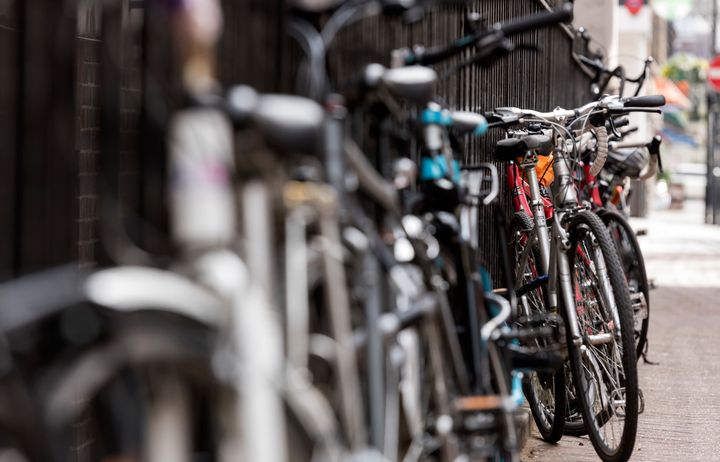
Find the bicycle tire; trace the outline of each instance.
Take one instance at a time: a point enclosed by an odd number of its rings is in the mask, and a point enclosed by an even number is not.
[[[633,308],[636,351],[638,361],[643,353],[647,340],[649,324],[650,308],[649,287],[643,255],[634,230],[624,216],[611,210],[604,210],[597,212],[607,228],[616,245],[625,276],[631,293],[642,293],[645,301],[645,310],[644,317]]]
[[[558,418],[565,415],[566,398],[565,391],[565,374],[562,367],[553,374],[529,372],[523,381],[523,391],[528,402],[535,423],[542,438],[549,443],[555,443],[562,438],[565,423],[564,418]],[[525,268],[519,268],[520,263],[518,258],[529,238],[527,234],[534,228],[534,223],[528,215],[522,212],[516,212],[513,216],[510,223],[510,231],[509,250],[514,259],[516,283],[527,283],[541,275],[536,262],[541,261],[536,243],[528,256]],[[529,309],[537,313],[545,313],[545,296],[541,286],[528,292]],[[520,269],[524,276],[519,280]]]
[[[574,217],[570,226],[571,246],[569,258],[580,331],[582,335],[582,345],[576,345],[568,336],[568,346],[575,384],[582,414],[590,439],[597,454],[604,462],[626,462],[632,454],[636,437],[638,414],[638,385],[634,338],[622,327],[633,325],[632,309],[629,292],[615,247],[603,223],[597,215],[588,211],[582,211]],[[595,272],[604,260],[607,277],[617,308],[617,319],[620,329],[616,327],[602,288],[603,282]],[[622,423],[622,431],[615,432],[615,423]],[[595,346],[591,342],[590,335],[597,335]],[[604,389],[608,387],[612,388],[609,392]]]
[[[110,325],[111,335],[100,342],[89,345],[61,363],[51,365],[52,374],[43,395],[56,460],[74,460],[74,450],[66,444],[71,441],[78,417],[95,422],[92,438],[83,450],[98,458],[106,451],[121,451],[105,455],[124,454],[124,450],[145,451],[147,441],[142,440],[142,433],[150,424],[151,415],[146,411],[153,406],[156,389],[159,378],[166,384],[173,377],[195,391],[206,387],[219,388],[219,382],[207,380],[212,376],[210,361],[215,334],[205,326],[165,313],[146,312],[123,315]],[[118,408],[116,391],[118,383],[123,387],[123,396],[130,399]],[[67,398],[73,396],[83,396],[82,407]],[[127,435],[134,434],[129,444],[140,446],[128,446]],[[99,371],[97,364],[103,364]]]

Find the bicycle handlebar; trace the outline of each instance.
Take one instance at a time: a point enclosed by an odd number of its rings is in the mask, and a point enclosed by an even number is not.
[[[496,40],[492,40],[493,45],[499,43],[505,38],[529,31],[571,20],[573,16],[573,7],[571,3],[567,3],[559,8],[549,12],[545,12],[520,18],[503,23],[497,23],[487,29],[475,32],[469,35],[456,40],[449,45],[427,49],[422,48],[411,52],[404,58],[404,65],[430,65],[435,64],[455,55],[469,47],[476,44],[484,38],[495,34],[501,36]]]
[[[523,17],[518,19],[509,21],[503,24],[496,24],[495,28],[501,30],[505,36],[511,36],[528,31],[538,29],[560,23],[569,21],[573,19],[573,7],[572,3],[566,3],[560,7],[550,12]]]
[[[570,118],[578,118],[587,115],[596,110],[607,115],[612,114],[620,114],[632,112],[661,112],[660,109],[655,109],[665,104],[665,98],[661,95],[647,95],[649,96],[633,97],[623,99],[616,96],[608,96],[598,101],[594,101],[578,108],[574,109],[569,109],[557,108],[549,112],[541,112],[533,110],[510,107],[502,107],[495,110],[501,113],[507,113],[515,115],[519,118],[526,117],[532,117],[557,122]]]

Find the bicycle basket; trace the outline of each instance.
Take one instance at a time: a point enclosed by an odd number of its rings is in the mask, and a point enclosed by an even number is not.
[[[645,148],[622,148],[609,152],[604,168],[609,173],[616,175],[633,178],[639,177],[641,171],[649,163],[649,154]]]

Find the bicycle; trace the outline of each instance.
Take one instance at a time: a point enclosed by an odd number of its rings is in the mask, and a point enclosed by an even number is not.
[[[395,97],[403,98],[416,105],[424,103],[428,98],[430,94],[431,85],[435,78],[435,74],[428,69],[416,66],[403,69],[394,69],[386,71],[380,66],[374,65],[368,67],[363,74],[364,78],[362,83],[369,89],[376,91],[377,87],[388,92]],[[480,324],[477,319],[471,322],[477,327],[471,329],[471,336],[475,336],[473,340],[466,342],[466,357],[473,357],[473,360],[467,360],[474,370],[475,383],[481,375],[485,381],[490,380],[490,373],[479,373],[482,367],[477,360],[488,354],[479,351],[481,342],[488,343],[489,337],[488,337],[494,328],[491,326],[497,326],[498,321],[489,324],[490,329],[485,329],[485,333],[481,336],[483,340],[477,337]],[[360,211],[350,205],[350,208],[353,212],[350,217],[357,225],[360,230],[370,238],[371,246],[382,267],[390,274],[391,278],[393,272],[398,266],[392,262],[392,258],[382,253],[383,244],[379,242],[371,224],[366,224],[367,219],[363,217]],[[314,50],[309,54],[315,57],[316,63],[321,63],[323,54],[322,48],[318,45],[319,41],[314,41],[310,38],[316,33],[311,32],[312,29],[306,25],[292,23],[297,36],[303,37],[304,48]],[[475,284],[469,281],[465,282],[461,281],[458,287],[458,296],[463,297],[468,296],[467,300],[460,298],[462,304],[468,306],[468,312],[471,319],[476,311],[476,302],[471,301],[477,299],[474,293],[477,289],[473,287]],[[444,144],[442,141],[442,124],[430,121],[427,125],[427,130],[433,132],[436,141],[428,142],[430,149],[441,149]],[[332,16],[327,22],[325,27],[329,27],[330,32],[326,32],[325,28],[318,34],[326,41],[332,38],[342,25],[341,20],[337,22],[333,19],[337,16]],[[388,392],[383,400],[379,393],[373,401],[375,409],[371,411],[375,416],[375,422],[381,420],[378,416],[386,415],[381,408],[383,402],[391,402],[393,400]],[[446,319],[444,326],[441,330],[447,333],[448,338],[454,337],[452,315],[444,308],[442,318]],[[347,161],[352,164],[362,165],[362,156],[355,147],[347,149],[348,153]],[[454,208],[453,194],[452,189],[445,188],[449,195],[443,196],[451,200],[442,204],[438,203],[439,207],[443,210],[450,210]],[[432,119],[442,118],[442,114],[438,110],[428,106],[428,108],[424,113],[424,117],[428,117]],[[368,183],[373,183],[376,185],[383,185],[382,181],[377,179],[370,182],[369,178],[374,178],[368,171],[358,177]],[[459,360],[455,359],[451,363],[455,365],[456,370],[455,374],[450,374],[449,377],[457,376],[461,377],[465,374],[460,372],[464,370],[464,366],[458,366],[458,362],[462,362],[462,359]],[[374,201],[376,207],[380,208],[382,214],[387,214],[386,220],[392,220],[392,214],[388,214],[389,210],[383,210],[383,204],[387,204],[389,201]],[[523,27],[528,28],[533,24],[542,21],[549,22],[550,18],[546,15],[541,18],[534,18],[534,21],[528,21],[522,23]],[[345,17],[356,19],[362,15],[356,17],[351,7],[342,11]],[[500,371],[493,374],[496,378],[497,383],[502,383],[506,374]],[[379,447],[384,446],[381,437],[375,437],[372,442],[372,446]],[[383,376],[377,367],[373,373],[370,369],[369,377],[371,381],[373,376],[377,378]],[[319,65],[313,65],[310,69],[314,71],[314,75],[319,75],[324,74]],[[456,44],[451,45],[452,49],[458,51],[472,44],[474,42],[465,40],[462,48],[456,48]],[[447,175],[441,174],[442,177],[447,176],[450,182],[454,179],[454,175],[446,167],[445,171]],[[444,225],[442,221],[433,223],[436,230],[444,229]],[[561,15],[555,14],[551,16],[556,23],[559,16],[566,18],[568,13],[565,11]],[[510,426],[506,432],[506,437],[512,438],[515,432]],[[438,52],[433,59],[442,59],[442,56],[448,57],[445,52]],[[309,88],[325,88],[328,84],[312,84]],[[380,150],[380,158],[385,160],[389,158],[388,153]],[[437,283],[430,276],[428,283],[430,287],[437,287]],[[520,22],[513,25],[515,33],[522,30]],[[319,78],[317,79],[309,79],[310,82],[327,82],[327,78]],[[499,315],[499,319],[504,319],[507,315],[507,310],[503,309]],[[343,181],[335,181],[334,184],[339,185],[337,189],[342,191]],[[508,444],[510,451],[516,451],[516,446],[512,442]],[[467,257],[463,257],[459,254],[454,253],[451,255],[457,255],[458,260],[467,261]],[[467,385],[463,386],[463,381],[459,378],[460,381],[458,385],[459,389],[467,389]],[[449,349],[451,357],[458,357],[453,352],[454,347]],[[352,197],[345,197],[349,204],[352,204]],[[479,37],[487,35],[488,31],[484,31]],[[377,198],[377,194],[370,194],[371,199],[373,197]],[[316,43],[315,48],[311,48],[311,43]],[[489,388],[485,388],[485,393],[490,393]],[[376,192],[385,188],[374,188]],[[415,414],[417,413],[408,410],[408,414]],[[379,425],[371,425],[371,428],[377,428]],[[439,165],[434,165],[441,170],[443,167]],[[450,235],[454,235],[454,231],[450,231]],[[462,265],[457,265],[458,269],[462,268]],[[447,303],[441,303],[441,308]],[[385,439],[391,441],[394,437]],[[426,194],[426,198],[433,196]],[[359,155],[350,155],[357,152]],[[362,91],[356,92],[362,95]],[[381,147],[385,143],[379,143]],[[365,90],[366,95],[369,90]],[[467,290],[463,287],[467,285]],[[379,163],[383,164],[382,159]],[[480,309],[481,313],[485,310]],[[503,393],[508,394],[507,390]],[[372,243],[378,243],[373,246]],[[501,303],[497,301],[494,303]],[[367,331],[370,333],[371,329]],[[445,401],[445,399],[439,401]]]
[[[650,107],[663,104],[656,98],[630,98],[626,100],[606,97],[575,110],[558,109],[548,113],[512,108],[499,108],[490,116],[501,126],[520,125],[536,130],[546,127],[558,140],[554,150],[552,164],[554,175],[551,200],[542,196],[536,168],[539,156],[548,155],[553,149],[552,140],[541,134],[519,134],[498,143],[496,154],[497,160],[510,161],[519,158],[529,186],[530,204],[525,198],[525,190],[517,170],[511,170],[515,198],[522,211],[531,211],[534,223],[524,240],[529,243],[515,259],[518,263],[516,277],[521,285],[536,240],[543,271],[547,276],[547,310],[560,309],[565,318],[572,375],[584,422],[597,453],[604,460],[626,460],[632,452],[637,422],[638,396],[634,341],[623,327],[633,325],[631,307],[627,287],[614,245],[600,219],[580,206],[571,173],[570,160],[576,148],[576,140],[566,127],[602,114],[616,114],[645,108],[631,108],[633,104]],[[539,408],[534,414],[550,416],[553,423],[539,419],[549,438],[558,438],[566,415],[554,409]],[[556,385],[553,391],[555,404],[564,400],[564,389]],[[607,434],[607,428],[622,425],[619,441]],[[598,131],[599,144],[597,165],[601,159],[604,122]],[[546,223],[549,215],[552,219],[551,230]]]

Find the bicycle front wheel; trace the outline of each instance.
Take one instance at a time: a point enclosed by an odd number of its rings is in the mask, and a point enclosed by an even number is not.
[[[574,381],[581,412],[592,443],[598,455],[606,462],[623,462],[628,460],[632,453],[636,436],[638,413],[638,385],[632,311],[629,293],[615,247],[602,221],[593,212],[583,211],[575,217],[570,225],[571,245],[569,257],[581,341],[578,345],[569,340],[569,349]]]

